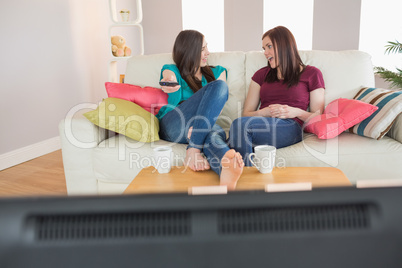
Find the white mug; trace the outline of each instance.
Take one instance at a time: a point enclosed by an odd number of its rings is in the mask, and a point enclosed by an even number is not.
[[[171,169],[171,165],[172,161],[171,160],[172,148],[169,146],[159,146],[153,149],[154,153],[154,165],[157,169],[160,174],[167,173],[169,173]]]
[[[258,169],[260,173],[264,173],[263,174],[272,172],[273,169],[275,165],[276,148],[274,146],[264,145],[259,145],[254,148],[254,153],[249,154],[249,159],[252,164]],[[253,159],[253,156],[255,161],[254,163]]]

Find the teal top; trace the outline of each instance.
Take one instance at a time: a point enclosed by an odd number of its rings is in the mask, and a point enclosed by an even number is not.
[[[162,67],[160,79],[164,78],[162,74],[164,70],[168,70],[173,71],[175,75],[180,86],[179,90],[168,94],[168,104],[162,107],[156,116],[159,120],[167,113],[172,110],[179,105],[179,103],[186,100],[194,94],[194,93],[185,80],[181,76],[179,70],[175,64],[167,64]],[[221,75],[223,71],[226,71],[226,75],[227,77],[227,72],[225,68],[218,65],[211,68],[216,79]],[[202,75],[202,86],[204,86],[208,83],[205,77]]]

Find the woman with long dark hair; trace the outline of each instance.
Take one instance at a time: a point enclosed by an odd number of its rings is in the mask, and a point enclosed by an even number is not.
[[[222,185],[227,185],[230,190],[234,189],[237,181],[241,174],[244,165],[241,155],[234,150],[229,148],[226,142],[226,135],[223,129],[215,123],[228,98],[228,87],[226,83],[227,70],[221,66],[209,66],[207,62],[209,54],[206,41],[203,35],[197,31],[191,30],[186,30],[179,33],[175,41],[172,57],[175,64],[165,64],[161,71],[161,82],[178,82],[177,86],[162,86],[162,90],[168,94],[168,104],[161,108],[157,116],[160,123],[160,135],[162,139],[178,143],[189,143],[186,152],[185,165],[195,171],[205,170],[210,168],[218,174]]]
[[[300,58],[294,36],[286,27],[278,26],[266,32],[262,37],[262,46],[265,56],[268,61],[267,66],[262,68],[255,73],[250,84],[248,94],[244,104],[243,117],[237,119],[232,123],[230,131],[230,147],[241,153],[245,161],[245,166],[251,166],[248,156],[255,146],[264,144],[274,146],[278,148],[286,147],[301,141],[303,133],[302,128],[303,122],[314,115],[322,113],[324,108],[324,81],[321,71],[313,66],[305,65]],[[310,110],[306,111],[309,106]]]

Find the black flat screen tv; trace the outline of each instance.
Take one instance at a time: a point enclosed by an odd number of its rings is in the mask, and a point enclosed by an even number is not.
[[[225,195],[190,196],[186,194],[135,195],[119,196],[30,198],[0,199],[0,267],[97,267],[254,267],[363,267],[402,267],[402,188],[358,189],[352,187],[348,188],[317,189],[306,192],[268,193],[258,191],[229,193]]]

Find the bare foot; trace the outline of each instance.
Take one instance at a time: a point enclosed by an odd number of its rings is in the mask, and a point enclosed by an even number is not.
[[[201,153],[199,149],[193,148],[188,148],[186,152],[186,157],[184,161],[184,165],[187,166],[194,171],[200,171],[210,169],[210,166],[207,160]]]
[[[241,175],[243,170],[244,164],[242,157],[239,153],[232,149],[228,151],[227,151],[225,155],[223,157],[221,161],[222,169],[220,177],[220,185],[227,185],[229,191],[230,190],[235,190],[237,182]]]

